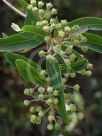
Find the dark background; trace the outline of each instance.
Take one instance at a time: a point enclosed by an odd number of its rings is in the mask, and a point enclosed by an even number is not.
[[[31,125],[28,120],[28,114],[27,109],[24,108],[23,103],[24,97],[23,93],[24,87],[25,86],[23,82],[19,77],[17,73],[12,69],[10,67],[6,62],[4,58],[3,53],[0,53],[0,136],[42,136],[40,132],[40,128],[37,128]],[[97,53],[91,53],[86,55],[87,57],[94,65],[93,73],[94,73],[92,78],[80,77],[79,77],[74,81],[76,82],[77,81],[81,86],[81,93],[84,98],[85,102],[85,118],[77,125],[75,130],[70,134],[68,135],[73,136],[102,136],[102,55]],[[85,16],[95,16],[102,17],[102,0],[56,0],[52,1],[57,8],[58,8],[58,17],[61,19],[67,19],[70,21],[77,18]],[[11,30],[10,26],[12,22],[18,23],[18,24],[22,26],[23,22],[23,18],[16,14],[5,5],[1,2],[2,0],[0,2],[0,37],[2,33],[3,32],[9,35],[15,33]],[[16,0],[11,0],[16,7],[19,8],[19,7]],[[50,136],[50,134],[46,134],[46,136]]]

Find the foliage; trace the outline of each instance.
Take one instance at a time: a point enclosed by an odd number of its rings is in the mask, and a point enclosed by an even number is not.
[[[0,39],[0,52],[9,52],[5,55],[8,62],[15,67],[21,76],[25,81],[35,85],[35,88],[27,88],[24,90],[24,94],[31,97],[31,100],[25,100],[23,105],[27,106],[34,105],[30,107],[31,117],[30,121],[34,124],[40,124],[42,119],[46,114],[48,117],[48,123],[47,128],[50,130],[54,129],[55,130],[60,130],[62,125],[63,130],[70,132],[75,126],[83,117],[83,105],[84,107],[83,101],[78,91],[80,88],[78,84],[72,86],[68,86],[66,82],[69,78],[75,78],[76,74],[80,74],[86,76],[91,76],[92,65],[82,54],[80,50],[84,52],[88,52],[88,49],[93,50],[97,52],[102,53],[102,37],[90,33],[86,33],[86,31],[91,30],[97,30],[97,31],[102,29],[102,18],[89,17],[83,18],[69,22],[67,20],[63,20],[59,21],[56,15],[57,11],[51,3],[47,3],[45,8],[45,4],[41,1],[36,2],[35,0],[31,0],[30,5],[25,1],[21,0],[20,2],[24,7],[25,11],[27,11],[27,16],[25,20],[24,26],[20,29],[16,24],[12,24],[12,28],[17,31],[20,30],[17,34]],[[20,51],[18,52],[24,51],[26,52],[32,49],[36,49],[36,46],[39,50],[40,59],[43,58],[46,65],[44,68],[38,64],[26,58],[21,55],[18,55],[14,53],[9,53],[11,52]],[[64,91],[68,89],[66,88],[70,88],[74,90],[71,94]],[[45,49],[42,50],[44,45]]]

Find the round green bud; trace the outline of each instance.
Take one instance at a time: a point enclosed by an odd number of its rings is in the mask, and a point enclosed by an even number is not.
[[[45,14],[45,10],[43,9],[39,9],[39,12],[40,16],[44,16]]]
[[[59,130],[60,128],[60,124],[56,123],[55,126],[55,130]]]
[[[87,69],[93,69],[93,64],[89,63],[87,65]]]
[[[33,8],[33,6],[32,5],[28,5],[27,8],[28,10],[32,10]]]
[[[86,43],[87,42],[87,38],[83,36],[81,39],[81,42]]]
[[[62,81],[64,84],[65,84],[67,80],[65,79],[67,78],[63,78]]]
[[[75,61],[76,57],[76,55],[74,53],[70,55],[69,58],[71,62]]]
[[[29,100],[24,100],[24,104],[26,107],[29,106],[30,102]]]
[[[58,29],[58,30],[62,28],[62,24],[60,23],[59,23],[55,25],[55,28]]]
[[[46,4],[46,7],[49,11],[53,6],[51,2],[50,2]]]
[[[61,20],[61,24],[64,26],[67,26],[68,24],[67,20]]]
[[[41,87],[39,87],[38,90],[39,93],[43,94],[45,92],[45,88]]]
[[[71,46],[70,48],[69,45],[66,50],[66,53],[71,54],[72,54],[73,50]]]
[[[50,32],[50,26],[44,26],[43,29],[44,31],[49,32]]]
[[[34,124],[36,123],[37,116],[35,115],[31,115],[30,122]]]
[[[45,19],[48,20],[50,20],[51,16],[51,14],[48,10],[45,15]]]
[[[37,106],[37,112],[38,112],[42,111],[42,107],[41,106]]]
[[[46,75],[46,71],[45,70],[41,70],[41,74],[40,72],[41,76],[45,77]]]
[[[47,90],[48,93],[52,93],[53,91],[53,87],[48,87]]]
[[[44,100],[44,95],[43,94],[39,94],[38,97],[39,100]]]
[[[44,2],[42,1],[38,1],[38,7],[41,8],[44,6]]]
[[[25,89],[24,92],[25,95],[29,95],[28,96],[33,94],[33,89],[31,88],[27,89]]]
[[[51,18],[50,21],[51,25],[52,24],[58,23],[57,22],[56,18]]]
[[[53,125],[52,124],[48,124],[47,127],[47,128],[49,131],[53,130]]]
[[[48,25],[48,21],[47,20],[43,20],[42,23],[44,26],[47,25]]]
[[[38,22],[37,21],[36,26],[41,27],[43,26],[42,22]]]
[[[56,98],[55,99],[54,97],[53,102],[56,106],[59,102],[60,101]]]
[[[38,8],[37,7],[33,7],[35,8],[32,8],[33,13],[34,12],[38,12]]]
[[[71,30],[72,29],[68,26],[67,25],[64,29],[65,32],[70,32]]]
[[[44,116],[44,112],[42,111],[41,111],[37,114],[42,118]]]
[[[55,61],[55,57],[54,59],[53,55],[47,55],[46,59],[52,62],[53,61]]]
[[[80,41],[76,39],[73,41],[73,45],[77,46],[78,45],[80,44]]]
[[[65,36],[65,32],[61,30],[58,32],[58,35],[59,37],[64,38]]]
[[[47,77],[46,80],[49,84],[50,80],[49,77],[48,79]]]
[[[86,71],[86,74],[85,75],[89,77],[93,74],[92,73],[91,71]]]
[[[41,57],[45,57],[46,54],[45,51],[41,50],[39,53],[40,58]]]
[[[37,117],[36,121],[36,125],[40,125],[41,123],[41,118],[39,117]]]
[[[77,77],[76,76],[76,73],[70,73],[70,77],[73,78]]]
[[[55,116],[53,115],[49,115],[48,117],[48,121],[51,122],[55,120]]]
[[[54,90],[53,95],[57,97],[59,95],[59,91],[58,90]]]
[[[30,3],[32,6],[36,6],[37,3],[36,0],[31,0]]]
[[[57,9],[53,8],[51,11],[51,15],[56,15],[57,13]]]
[[[74,25],[71,30],[76,32],[77,31],[81,30],[80,29],[79,25]]]
[[[45,102],[49,105],[52,105],[52,101],[53,100],[49,99]]]
[[[75,91],[79,91],[80,90],[80,86],[77,84],[73,86],[73,88]]]
[[[47,36],[44,38],[45,42],[49,43],[51,39],[50,36]]]
[[[33,113],[35,112],[35,107],[30,107],[30,112]]]

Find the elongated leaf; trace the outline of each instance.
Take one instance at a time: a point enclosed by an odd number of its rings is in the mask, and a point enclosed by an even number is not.
[[[35,69],[37,68],[31,65],[27,62],[23,60],[19,59],[17,60],[16,61],[16,66],[19,73],[24,80],[25,78],[25,82],[26,81],[33,84],[35,83],[43,85],[46,83],[45,79],[42,77],[41,76],[37,70]]]
[[[44,42],[44,40],[41,36],[37,35],[34,35],[34,33],[27,32],[23,32],[23,33],[13,35],[6,38],[1,38],[0,41],[0,51],[3,52],[7,52],[11,51],[13,52],[23,50],[37,47],[39,45]]]
[[[84,17],[74,20],[68,24],[71,26],[75,25],[79,25],[80,26],[80,30],[81,32],[85,32],[89,30],[101,31],[102,29],[102,19],[97,17]]]
[[[68,118],[65,106],[64,93],[64,85],[63,85],[61,72],[59,64],[56,58],[54,59],[56,60],[52,61],[47,60],[46,65],[48,73],[48,75],[50,79],[51,84],[55,90],[56,89],[59,90],[60,94],[58,97],[59,101],[58,107],[61,115],[63,119],[66,124],[68,123]]]
[[[24,25],[33,25],[34,23],[34,19],[33,21],[30,15],[30,14],[27,13],[27,15],[24,22]]]
[[[46,35],[47,37],[47,33],[41,28],[36,26],[31,25],[27,25],[23,27],[22,26],[22,31],[25,32],[30,32],[35,34],[33,35],[36,35],[40,37],[40,40],[42,38],[43,40]]]
[[[15,63],[17,59],[19,59],[23,60],[27,62],[38,71],[42,70],[41,69],[40,65],[39,65],[33,61],[27,58],[22,55],[20,55],[13,53],[5,53],[5,57],[6,59],[10,64],[12,66],[15,68],[16,68],[16,63]]]
[[[88,44],[87,45],[89,48],[90,49],[95,51],[99,53],[102,53],[102,37],[99,36],[94,34],[89,33],[85,33],[84,35],[88,40]]]

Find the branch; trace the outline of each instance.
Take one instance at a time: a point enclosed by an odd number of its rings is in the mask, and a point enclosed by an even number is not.
[[[10,3],[6,0],[2,0],[3,4],[4,3],[11,9],[21,16],[25,18],[26,16],[27,15],[23,13],[16,8]]]

